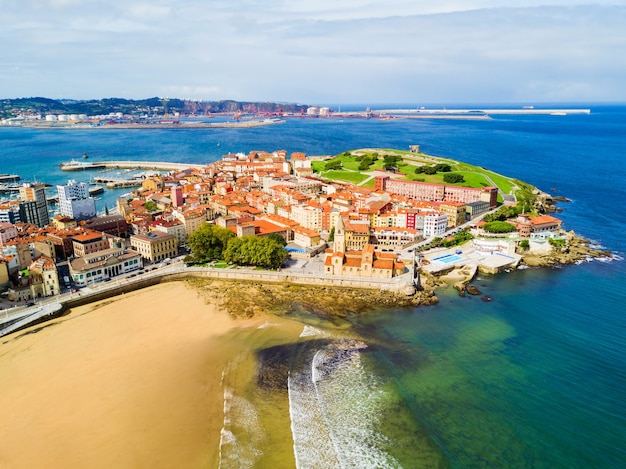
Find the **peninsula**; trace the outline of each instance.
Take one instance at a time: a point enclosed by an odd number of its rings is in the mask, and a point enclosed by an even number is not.
[[[553,197],[521,181],[454,160],[424,154],[413,144],[407,151],[369,148],[352,150],[333,156],[312,156],[282,151],[228,154],[215,163],[193,165],[151,162],[83,162],[88,166],[115,165],[122,167],[168,168],[169,173],[146,177],[139,188],[117,201],[117,214],[77,221],[67,214],[54,217],[50,225],[38,227],[36,220],[2,224],[3,256],[0,268],[6,291],[1,307],[25,305],[6,314],[1,327],[7,333],[32,314],[32,320],[42,320],[42,314],[34,315],[33,308],[41,308],[48,303],[64,303],[66,308],[162,282],[193,277],[210,282],[251,282],[253,303],[227,295],[223,305],[233,315],[254,316],[267,296],[267,304],[286,305],[294,290],[284,285],[298,286],[303,307],[320,308],[336,316],[363,309],[372,304],[431,304],[437,301],[435,289],[451,283],[464,292],[477,272],[494,273],[523,266],[553,266],[611,254],[593,249],[587,241],[563,229],[561,220],[551,215],[558,210]],[[58,266],[67,258],[68,274],[62,274]],[[23,190],[25,197],[35,188],[30,185]],[[303,288],[314,292],[310,298],[302,293]],[[34,250],[36,257],[24,256]]]

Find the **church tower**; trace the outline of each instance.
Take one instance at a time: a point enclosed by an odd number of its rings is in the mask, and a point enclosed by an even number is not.
[[[335,227],[334,239],[333,250],[336,253],[345,253],[346,247],[346,242],[345,225],[343,219],[341,215],[339,215]]]

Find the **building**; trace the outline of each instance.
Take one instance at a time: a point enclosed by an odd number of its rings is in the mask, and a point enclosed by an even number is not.
[[[58,185],[57,190],[59,201],[59,212],[78,221],[85,220],[93,218],[97,215],[95,201],[89,194],[89,187],[86,183],[73,180],[69,180],[67,185]]]
[[[178,185],[177,186],[173,186],[171,189],[171,198],[173,207],[177,208],[181,207],[184,203],[183,192],[183,190],[182,186]]]
[[[485,201],[477,201],[475,202],[471,202],[466,204],[466,219],[471,220],[475,218],[481,214],[487,212],[490,208],[489,203]]]
[[[435,184],[412,181],[390,179],[390,176],[377,176],[375,179],[375,190],[381,190],[389,193],[396,194],[418,200],[425,201],[448,202],[458,202],[466,204],[478,201],[484,201],[488,203],[490,207],[495,207],[497,204],[498,187],[473,188]]]
[[[556,218],[549,215],[542,215],[538,216],[532,216],[528,217],[532,225],[532,232],[537,233],[555,231],[559,231],[561,228],[562,221]]]
[[[372,242],[376,244],[379,247],[400,248],[414,243],[422,239],[422,233],[421,231],[409,228],[389,227],[374,227],[373,229]]]
[[[84,222],[83,226],[87,229],[104,233],[117,237],[126,238],[129,236],[130,227],[123,216],[119,215],[106,215],[108,216],[96,217]]]
[[[13,223],[13,224],[21,222],[20,209],[19,201],[8,201],[8,202],[0,204],[0,223]]]
[[[428,213],[424,215],[424,227],[423,232],[425,237],[434,237],[439,236],[445,233],[447,229],[448,225],[447,215],[444,213],[432,212],[434,213]]]
[[[52,258],[45,256],[41,256],[33,261],[29,268],[29,273],[31,289],[33,298],[52,296],[56,294],[60,293],[60,287],[57,268]]]
[[[367,222],[357,221],[349,221],[345,222],[342,217],[339,217],[342,221],[345,239],[345,246],[346,250],[362,250],[370,241],[370,227]]]
[[[77,234],[72,237],[73,251],[75,256],[80,257],[110,248],[109,240],[101,233],[89,230],[86,230],[81,233]]]
[[[9,279],[10,281],[9,272],[9,261],[0,257],[0,288],[3,288],[9,285]]]
[[[448,228],[456,227],[462,225],[466,220],[466,214],[467,208],[465,203],[459,202],[444,202],[439,205],[440,211],[446,214],[448,218]]]
[[[159,232],[150,232],[146,234],[131,235],[130,240],[131,246],[146,260],[150,262],[157,262],[169,258],[178,256],[178,244],[176,236],[170,234]]]
[[[309,205],[293,205],[291,208],[291,219],[303,227],[312,230],[322,230],[323,208]]]
[[[70,274],[75,285],[80,286],[85,286],[103,281],[110,278],[143,268],[143,260],[141,255],[135,251],[121,248],[110,248],[105,250],[99,251],[73,260],[70,264]]]
[[[312,248],[321,245],[321,238],[319,233],[313,230],[308,229],[303,227],[298,226],[293,228],[294,237],[293,242],[299,246],[306,248]]]
[[[50,221],[44,184],[36,184],[26,183],[21,186],[19,192],[22,203],[20,203],[20,217],[22,222],[30,223],[40,227],[44,227],[48,225]]]
[[[335,229],[333,247],[327,250],[324,269],[326,274],[330,275],[349,276],[384,278],[390,278],[404,273],[405,265],[397,260],[397,255],[393,253],[380,253],[376,252],[374,246],[370,244],[366,244],[362,250],[346,250],[346,231],[343,218],[339,217]]]
[[[168,220],[164,219],[158,219],[152,223],[152,231],[156,231],[172,235],[176,237],[179,246],[187,244],[187,234],[185,226],[182,222],[177,219]]]
[[[4,246],[9,241],[15,238],[17,238],[18,234],[16,227],[12,223],[0,222],[0,247]]]

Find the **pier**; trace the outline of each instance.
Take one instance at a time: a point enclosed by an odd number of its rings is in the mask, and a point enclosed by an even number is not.
[[[475,119],[484,119],[491,115],[547,115],[560,116],[576,114],[579,115],[587,115],[591,113],[591,109],[569,109],[565,108],[539,109],[532,107],[526,107],[518,109],[483,109],[479,108],[473,109],[428,109],[424,108],[414,109],[386,109],[365,111],[347,112],[341,112],[333,113],[332,117],[375,117],[384,118],[388,117],[417,118],[455,118],[462,119],[466,118]]]
[[[199,169],[205,168],[210,163],[204,164],[182,163],[159,162],[141,161],[112,161],[88,162],[72,161],[68,163],[61,163],[60,166],[63,171],[92,170],[99,169],[146,169],[172,171],[178,171],[190,168]]]
[[[101,184],[105,184],[107,188],[111,189],[115,188],[136,187],[141,186],[145,178],[139,178],[135,177],[130,179],[107,177],[109,176],[104,176],[100,177],[95,177],[94,182]]]

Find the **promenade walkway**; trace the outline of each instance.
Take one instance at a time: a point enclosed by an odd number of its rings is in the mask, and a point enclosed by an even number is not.
[[[65,309],[103,299],[160,283],[162,281],[183,279],[189,277],[198,277],[229,281],[252,281],[306,285],[402,291],[413,283],[410,273],[389,279],[357,277],[342,277],[326,275],[320,270],[320,266],[310,261],[298,262],[280,271],[268,271],[237,267],[231,268],[188,267],[180,260],[172,264],[136,275],[132,278],[128,275],[116,277],[108,282],[102,282],[87,286],[78,291],[65,293],[37,300],[34,306],[23,306],[0,311],[0,337],[39,320],[43,317],[61,314]]]

